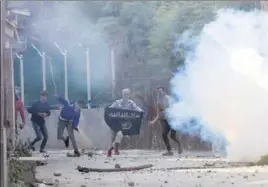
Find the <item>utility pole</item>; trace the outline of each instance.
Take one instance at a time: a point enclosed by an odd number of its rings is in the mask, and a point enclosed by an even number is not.
[[[92,108],[91,107],[91,70],[90,55],[90,51],[89,47],[87,48],[86,49],[86,66],[87,82],[87,97],[88,109]]]
[[[69,96],[68,91],[68,73],[67,69],[68,71],[67,64],[67,50],[63,50],[55,41],[54,44],[58,49],[64,58],[64,86],[65,94],[65,98],[66,100],[70,99],[67,97]]]
[[[41,52],[37,47],[34,47],[36,46],[32,44],[32,46],[37,52],[41,58],[42,60],[42,83],[44,92],[46,89],[47,91],[46,78],[46,61],[45,56],[46,56],[45,52]]]
[[[90,51],[90,47],[88,46],[86,47],[81,44],[78,44],[78,47],[80,47],[84,50],[86,58],[86,67],[87,83],[87,99],[88,109],[92,108],[91,107],[91,66]]]
[[[16,52],[16,56],[19,60],[20,66],[20,85],[21,99],[23,102],[24,104],[25,100],[24,102],[25,97],[24,94],[25,96],[24,89],[24,68],[23,55],[18,55]]]
[[[115,51],[113,47],[112,47],[110,51],[111,65],[111,71],[112,77],[111,75],[112,79],[112,98],[115,99],[116,95],[115,85],[116,83],[116,79],[115,64]]]
[[[0,48],[0,87],[1,85],[0,94],[0,142],[0,169],[0,175],[1,187],[7,187],[8,176],[7,173],[7,154],[6,149],[7,151],[6,140],[6,131],[5,126],[4,111],[5,97],[4,99],[5,94],[4,79],[4,71],[5,73],[4,66],[4,59],[5,33],[5,27],[4,29],[5,23],[5,14],[6,4],[5,0],[1,0],[0,3],[0,22],[1,20],[0,27],[0,35],[1,35],[0,39],[1,43]]]

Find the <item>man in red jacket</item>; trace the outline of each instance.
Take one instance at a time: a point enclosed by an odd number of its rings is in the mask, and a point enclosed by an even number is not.
[[[16,134],[18,137],[18,125],[20,129],[23,129],[25,125],[26,120],[25,119],[24,106],[23,102],[19,96],[19,90],[15,89],[15,114]],[[18,123],[17,120],[19,114],[20,114],[21,120],[22,122],[19,124]]]

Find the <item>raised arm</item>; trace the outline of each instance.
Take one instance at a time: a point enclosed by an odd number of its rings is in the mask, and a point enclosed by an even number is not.
[[[113,104],[108,107],[110,108],[118,108],[119,106],[119,100],[116,100]]]
[[[62,97],[60,96],[56,96],[56,100],[61,104],[64,106],[65,106],[69,105],[68,101]]]

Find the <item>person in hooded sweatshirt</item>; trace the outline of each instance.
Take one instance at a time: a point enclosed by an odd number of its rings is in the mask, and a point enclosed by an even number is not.
[[[56,98],[59,103],[63,106],[60,112],[59,118],[58,119],[57,138],[58,140],[62,140],[67,148],[68,146],[69,148],[69,141],[70,139],[74,150],[73,158],[74,157],[79,157],[80,153],[78,149],[74,134],[74,130],[78,131],[78,126],[80,118],[81,108],[82,104],[83,106],[83,101],[78,101],[74,103],[71,103],[62,97],[56,94]],[[64,130],[67,129],[68,135],[69,136],[64,137]]]
[[[32,125],[36,135],[36,138],[30,143],[29,148],[35,151],[35,146],[34,148],[35,143],[36,143],[42,140],[42,142],[40,148],[40,153],[44,153],[46,152],[44,149],[47,143],[48,137],[48,131],[45,122],[45,118],[49,116],[50,116],[50,106],[47,102],[47,98],[48,94],[46,91],[41,91],[40,96],[40,100],[34,102],[30,108],[28,108],[28,111],[31,115],[31,119]],[[43,136],[43,141],[42,139]]]

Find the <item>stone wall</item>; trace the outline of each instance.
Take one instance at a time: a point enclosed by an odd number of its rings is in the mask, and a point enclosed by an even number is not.
[[[79,133],[75,133],[76,138],[79,148],[93,148],[106,149],[109,145],[111,138],[109,127],[106,124],[103,119],[104,111],[103,109],[83,109],[81,113],[81,117],[79,127]],[[53,110],[50,117],[47,118],[46,122],[49,134],[49,139],[47,145],[47,149],[61,149],[65,148],[63,142],[57,140],[57,125],[59,110]],[[30,120],[30,116],[26,110],[27,122],[26,127],[20,131],[20,140],[26,141],[29,137],[32,140],[35,136]],[[37,146],[41,145],[39,143]],[[67,134],[67,132],[64,133]]]

